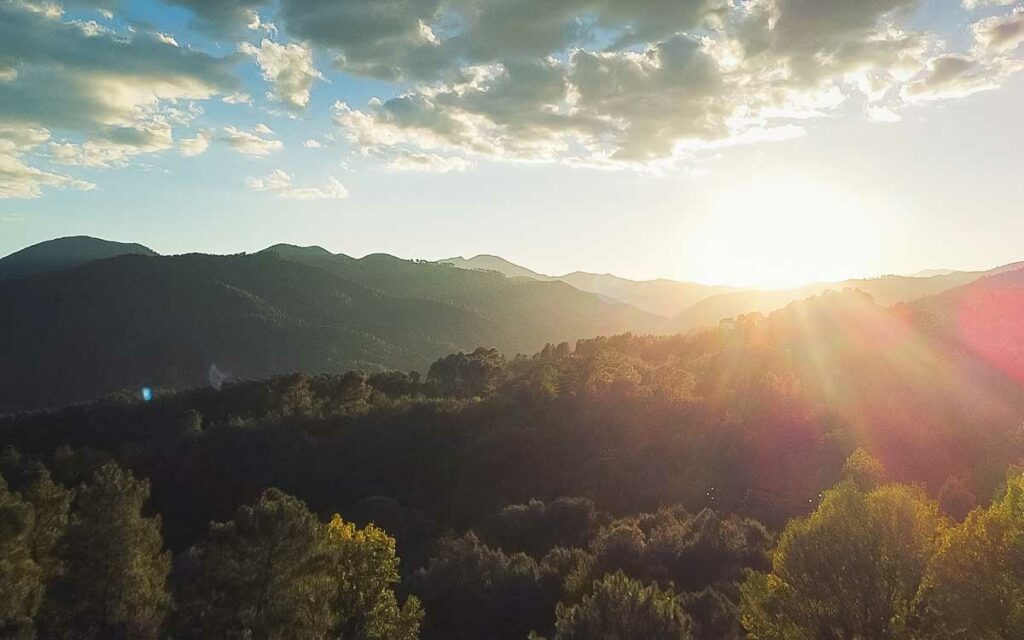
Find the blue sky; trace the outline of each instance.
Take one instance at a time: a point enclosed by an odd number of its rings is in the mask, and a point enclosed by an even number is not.
[[[941,267],[980,268],[1024,258],[1019,169],[1022,142],[1024,7],[1001,0],[967,8],[955,1],[758,0],[732,5],[706,0],[570,0],[559,13],[537,0],[386,0],[368,17],[365,0],[279,0],[78,1],[59,7],[55,3],[2,0],[0,10],[27,35],[0,47],[0,255],[48,238],[79,233],[143,243],[163,253],[253,251],[277,242],[318,245],[357,256],[380,251],[417,259],[493,252],[542,272],[590,271],[740,284],[772,285]],[[32,83],[44,75],[71,87],[55,98]],[[52,51],[49,40],[64,40],[66,52]]]

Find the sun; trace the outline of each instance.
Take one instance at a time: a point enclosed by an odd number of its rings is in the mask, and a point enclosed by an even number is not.
[[[881,225],[874,212],[850,195],[822,183],[794,176],[775,175],[744,182],[715,196],[705,214],[687,236],[687,251],[683,266],[688,279],[702,282],[764,288],[792,287],[811,282],[828,282],[877,273],[881,263],[880,238]]]

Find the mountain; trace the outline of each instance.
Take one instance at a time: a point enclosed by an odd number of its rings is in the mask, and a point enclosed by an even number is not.
[[[509,277],[518,277],[544,281],[556,280],[549,276],[541,274],[497,256],[489,255],[478,255],[472,258],[455,257],[437,261],[443,264],[448,264],[462,269],[473,270],[495,271]]]
[[[86,236],[73,236],[42,242],[28,247],[0,259],[0,280],[19,278],[35,274],[71,268],[97,260],[125,255],[157,256],[156,252],[140,244],[115,242]]]
[[[715,286],[661,279],[646,281],[636,281],[622,278],[609,274],[596,274],[577,271],[557,278],[579,289],[623,302],[652,313],[668,317],[674,316],[695,304],[709,297],[737,291],[735,287]]]
[[[815,283],[791,289],[738,291],[710,297],[700,301],[676,316],[666,327],[666,331],[685,331],[698,327],[716,324],[722,320],[749,313],[768,313],[796,301],[830,291],[859,290],[871,295],[879,305],[887,306],[902,302],[912,302],[972,282],[991,272],[955,272],[926,278],[890,275],[867,279],[854,279],[833,283]]]
[[[544,275],[496,256],[479,255],[469,259],[458,257],[439,261],[462,269],[494,271],[511,278],[526,278],[542,281],[562,281],[580,290],[597,294],[607,299],[627,304],[650,313],[666,317],[672,317],[694,304],[708,297],[739,290],[731,287],[714,286],[663,279],[639,281],[622,278],[611,274],[599,274],[577,271],[561,276]]]
[[[607,300],[559,281],[506,276],[494,270],[470,270],[447,263],[405,260],[386,254],[373,254],[357,259],[343,254],[317,255],[272,247],[265,251],[324,270],[366,287],[400,297],[428,299],[471,311],[508,330],[514,337],[512,351],[527,351],[551,342],[571,341],[579,338],[625,331],[644,333],[656,330],[664,320],[621,302]]]
[[[928,278],[938,276],[944,276],[956,273],[956,270],[940,268],[941,269],[928,269],[919,271],[910,275],[909,277],[922,278]]]
[[[356,259],[323,251],[278,246],[258,254],[229,256],[187,255],[166,257],[131,255],[99,260],[65,270],[0,281],[0,337],[0,411],[59,406],[120,390],[154,386],[176,388],[208,384],[208,373],[219,371],[236,378],[256,378],[289,371],[324,372],[394,369],[426,371],[432,361],[448,353],[489,345],[509,354],[538,350],[543,344],[617,332],[652,330],[659,319],[626,305],[608,302],[559,282],[538,282],[379,255]]]

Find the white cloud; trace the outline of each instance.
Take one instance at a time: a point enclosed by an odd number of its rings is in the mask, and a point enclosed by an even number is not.
[[[44,187],[63,188],[69,188],[81,190],[90,190],[95,188],[94,184],[64,175],[45,171],[25,164],[14,155],[0,153],[0,199],[30,199],[40,197]]]
[[[223,128],[224,135],[222,139],[238,152],[246,155],[259,156],[266,156],[283,148],[283,143],[279,140],[266,139],[254,133],[245,131],[232,126],[227,126]],[[258,125],[256,130],[264,133],[270,130],[263,125]]]
[[[176,47],[180,47],[174,36],[169,34],[157,32],[153,34],[156,40],[162,43],[170,45]]]
[[[385,167],[390,170],[395,171],[421,172],[436,173],[463,172],[472,167],[471,163],[464,158],[456,156],[447,157],[432,153],[421,153],[404,151],[391,158],[386,162]]]
[[[319,148],[322,146],[321,143],[314,139],[309,139],[303,142],[303,148]]]
[[[298,187],[293,184],[292,176],[283,170],[278,169],[273,171],[265,177],[247,179],[247,185],[252,189],[272,193],[278,197],[291,199],[306,200],[345,199],[349,194],[348,190],[334,177],[328,177],[326,185],[310,187]]]
[[[251,104],[252,100],[248,94],[241,92],[236,92],[222,98],[222,102],[229,104]]]
[[[253,129],[255,133],[266,134],[274,134],[273,130],[267,125],[263,123],[258,123]]]
[[[210,135],[205,131],[198,131],[195,137],[182,139],[179,144],[180,153],[186,157],[192,157],[200,155],[206,152],[210,144]]]
[[[259,47],[246,43],[239,44],[239,50],[255,59],[261,70],[263,78],[273,86],[272,94],[275,99],[293,108],[303,108],[308,105],[310,98],[310,89],[315,81],[323,77],[313,64],[312,52],[307,46],[296,43],[281,45],[264,38]]]
[[[1011,13],[1004,16],[995,16],[980,20],[970,26],[981,54],[1006,54],[1020,47],[1024,40],[1024,6],[1019,6]]]
[[[965,9],[971,10],[984,7],[1003,6],[1013,5],[1018,0],[963,0],[962,4]]]

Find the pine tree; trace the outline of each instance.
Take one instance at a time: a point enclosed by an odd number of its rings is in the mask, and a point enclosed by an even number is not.
[[[32,535],[34,516],[31,506],[23,501],[18,494],[9,491],[6,482],[0,476],[0,638],[34,638],[33,618],[39,609],[43,590],[42,571],[32,558]]]
[[[107,463],[96,471],[88,483],[78,489],[67,533],[59,555],[64,564],[64,574],[51,590],[52,622],[55,636],[81,639],[122,637],[144,639],[157,637],[168,607],[167,578],[170,566],[170,553],[163,551],[159,517],[148,518],[143,515],[143,508],[149,496],[149,482],[139,480],[113,463]]]

